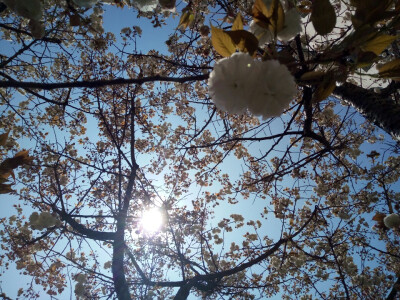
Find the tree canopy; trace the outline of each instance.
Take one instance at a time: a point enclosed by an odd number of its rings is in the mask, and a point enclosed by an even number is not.
[[[1,220],[1,242],[0,262],[5,274],[14,267],[32,280],[30,285],[19,285],[18,296],[28,299],[43,299],[44,293],[53,296],[72,294],[78,299],[263,299],[275,297],[286,299],[394,299],[400,286],[400,158],[398,154],[400,133],[400,53],[399,48],[400,2],[396,0],[227,0],[178,2],[171,0],[0,0],[0,184],[1,202],[14,201],[14,212]],[[129,27],[119,26],[118,14],[129,15]],[[158,40],[159,48],[144,50],[143,45],[154,39]],[[103,25],[103,18],[112,15],[113,25]]]

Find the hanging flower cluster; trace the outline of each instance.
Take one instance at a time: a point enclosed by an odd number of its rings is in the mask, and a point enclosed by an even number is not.
[[[208,80],[209,92],[214,104],[220,109],[229,113],[236,114],[241,114],[248,110],[253,114],[257,116],[262,116],[264,119],[282,114],[284,110],[288,108],[297,91],[294,79],[286,67],[275,60],[271,60],[263,62],[255,60],[249,55],[244,53],[239,52],[232,55],[217,62]]]
[[[30,225],[32,229],[43,230],[44,228],[48,228],[56,225],[60,225],[62,223],[58,219],[48,212],[43,212],[39,215],[37,212],[33,212],[29,218]]]

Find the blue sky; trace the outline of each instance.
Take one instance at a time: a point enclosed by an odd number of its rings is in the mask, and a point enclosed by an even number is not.
[[[143,31],[142,36],[138,41],[138,52],[145,53],[151,49],[155,49],[162,52],[166,50],[165,42],[170,34],[174,32],[179,21],[179,16],[167,18],[168,25],[161,28],[154,28],[150,22],[144,18],[136,19],[136,11],[132,10],[117,8],[113,6],[105,6],[106,12],[104,18],[104,25],[106,29],[115,33],[118,38],[119,30],[125,26],[140,26]],[[228,217],[232,214],[244,214],[246,221],[257,217],[267,204],[259,199],[252,198],[244,200],[239,197],[239,202],[236,206],[226,205],[221,205],[216,207],[214,211],[217,217]],[[8,270],[6,276],[1,277],[1,288],[12,298],[16,297],[17,288],[23,283],[30,283],[32,279],[19,275],[19,272]],[[18,200],[15,197],[8,195],[2,197],[0,217],[7,217],[15,213],[12,204],[17,204]],[[261,230],[268,233],[271,238],[278,239],[281,232],[281,223],[277,220],[273,220],[265,223]],[[226,173],[235,174],[239,174],[238,169],[241,167],[236,158],[229,157],[220,167]],[[229,247],[231,241],[236,241],[244,234],[245,229],[239,229],[230,234],[226,234],[225,247]],[[251,151],[257,152],[261,149],[270,146],[265,142],[263,143],[253,143],[251,147]],[[5,41],[1,41],[0,44],[6,53],[12,53],[14,48]],[[365,144],[362,149],[365,153],[363,157],[373,150],[378,150],[375,145]],[[30,141],[25,140],[21,142],[21,146],[25,148],[31,148]],[[59,299],[66,299],[69,295],[70,291],[67,289]],[[192,189],[189,196],[194,196],[200,191],[197,189]],[[293,184],[289,179],[283,184],[289,186]],[[219,221],[219,218],[210,223],[216,226]],[[202,120],[202,113],[200,110],[198,117]],[[28,207],[26,210],[27,216],[31,211]],[[216,184],[213,188],[217,191],[219,186]],[[272,127],[275,130],[279,131],[281,129]],[[364,163],[369,164],[368,158]],[[361,118],[355,121],[361,121]],[[278,295],[275,299],[279,299]]]

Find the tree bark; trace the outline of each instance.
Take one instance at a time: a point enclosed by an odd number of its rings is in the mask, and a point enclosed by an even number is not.
[[[350,104],[368,120],[382,129],[392,136],[396,140],[400,141],[400,105],[390,98],[390,96],[386,93],[379,94],[374,92],[373,90],[363,88],[350,83],[346,83],[335,88],[333,94]]]
[[[115,239],[113,245],[113,254],[112,267],[113,279],[116,293],[119,300],[132,300],[129,292],[129,288],[128,284],[126,280],[124,268],[124,253],[125,249],[124,236],[124,229],[125,227],[120,220],[117,224],[117,230]]]

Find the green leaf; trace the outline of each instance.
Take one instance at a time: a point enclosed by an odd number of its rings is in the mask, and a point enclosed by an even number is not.
[[[232,55],[232,54],[236,52],[236,47],[232,39],[228,33],[221,29],[215,27],[211,25],[211,41],[214,48],[220,55],[224,57],[228,57]]]
[[[336,14],[334,8],[329,0],[314,0],[312,7],[311,20],[314,27],[317,33],[321,35],[325,35],[331,32],[334,28],[336,24]]]

